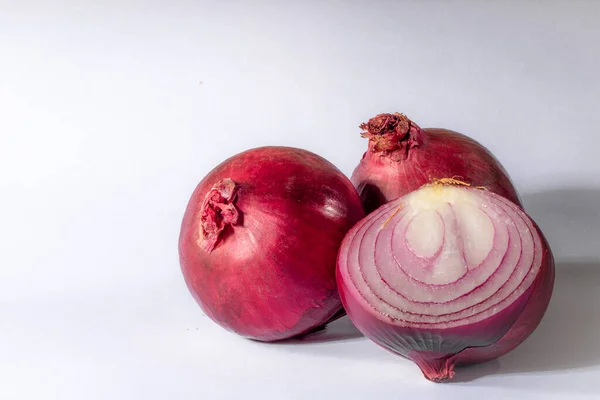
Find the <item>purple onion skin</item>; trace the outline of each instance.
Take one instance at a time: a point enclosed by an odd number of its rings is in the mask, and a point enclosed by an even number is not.
[[[263,341],[276,341],[307,333],[342,315],[343,309],[337,288],[335,274],[337,250],[347,231],[364,216],[362,203],[350,180],[332,164],[316,154],[304,150],[286,147],[262,147],[244,152],[230,158],[213,169],[199,184],[191,196],[183,219],[179,241],[180,264],[187,287],[206,315],[227,330],[252,339]],[[214,189],[217,184],[226,187],[235,184],[235,195],[222,197]],[[214,215],[214,207],[208,207],[205,200],[211,196],[215,199],[212,203],[225,211]],[[204,224],[212,230],[210,236],[201,235]]]
[[[402,114],[380,114],[360,126],[364,130],[363,135],[369,139],[368,148],[352,175],[351,180],[356,187],[362,199],[367,213],[390,201],[403,196],[430,182],[437,177],[454,177],[473,186],[483,186],[521,206],[521,202],[514,186],[507,172],[490,151],[478,142],[462,134],[448,130],[430,128],[422,129]]]
[[[337,273],[338,287],[345,310],[357,328],[368,338],[386,350],[415,362],[429,381],[439,382],[449,380],[454,376],[454,366],[467,365],[488,361],[504,355],[518,346],[536,329],[543,317],[548,306],[553,289],[555,272],[553,255],[546,239],[536,224],[532,221],[533,225],[538,232],[542,241],[543,257],[539,272],[531,286],[509,306],[500,312],[476,323],[445,329],[428,329],[398,326],[376,311],[367,309],[344,280],[338,266]],[[346,239],[351,239],[357,226],[347,234]]]

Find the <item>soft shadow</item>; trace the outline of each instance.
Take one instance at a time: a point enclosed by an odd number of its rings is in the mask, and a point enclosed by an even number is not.
[[[291,339],[272,343],[269,347],[278,351],[283,351],[291,353],[341,359],[359,360],[364,363],[367,362],[396,364],[400,359],[396,356],[384,351],[362,335],[347,316],[341,318],[327,325],[325,329],[320,331],[315,332],[300,338]]]
[[[523,203],[526,211],[539,225],[550,243],[556,260],[559,264],[564,261],[573,262],[579,262],[600,261],[600,188],[562,188],[527,194],[523,195]]]
[[[600,189],[563,188],[523,195],[524,208],[539,225],[550,243],[556,262],[556,276],[553,294],[548,310],[536,331],[514,351],[496,360],[478,365],[457,369],[455,382],[465,382],[475,380],[488,375],[508,375],[520,373],[546,372],[587,368],[600,365],[600,297]]]
[[[482,377],[493,375],[501,372],[501,365],[499,359],[495,359],[484,363],[458,367],[455,370],[455,376],[451,381],[447,382],[451,384],[464,383],[474,381]]]
[[[282,345],[289,345],[304,344],[319,343],[343,341],[361,338],[363,337],[362,333],[355,327],[347,316],[344,316],[325,326],[325,328],[300,337],[275,342],[275,344]]]
[[[386,203],[385,197],[381,191],[376,185],[369,183],[364,183],[361,188],[359,185],[359,192],[363,201],[365,210],[368,213],[370,213],[376,209],[381,205]]]

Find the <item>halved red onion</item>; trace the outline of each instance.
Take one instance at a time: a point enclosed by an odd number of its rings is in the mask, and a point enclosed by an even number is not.
[[[363,219],[346,235],[339,252],[337,273],[338,285],[346,311],[359,330],[377,344],[418,364],[427,379],[439,381],[451,378],[454,374],[454,366],[484,361],[497,357],[513,349],[532,333],[539,323],[547,307],[552,291],[554,276],[554,262],[550,249],[540,230],[519,206],[493,192],[469,187],[437,183],[428,185],[403,197],[384,205]]]

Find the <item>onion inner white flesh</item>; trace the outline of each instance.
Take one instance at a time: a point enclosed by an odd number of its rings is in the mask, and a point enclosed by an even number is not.
[[[498,195],[484,190],[445,185],[434,185],[424,187],[378,209],[362,222],[347,240],[340,254],[340,272],[365,307],[386,320],[398,325],[433,328],[446,328],[473,323],[494,315],[509,306],[531,286],[540,268],[542,260],[542,241],[531,221],[519,207]]]

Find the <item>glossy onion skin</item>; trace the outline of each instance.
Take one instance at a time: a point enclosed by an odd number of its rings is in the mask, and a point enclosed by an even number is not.
[[[351,182],[333,165],[321,157],[305,150],[283,147],[262,147],[243,152],[221,163],[202,180],[193,193],[184,215],[179,242],[180,265],[188,288],[204,312],[222,327],[246,337],[262,341],[273,341],[289,338],[310,331],[343,312],[335,277],[336,254],[344,235],[364,214],[360,199]],[[201,248],[202,238],[200,218],[205,197],[214,186],[228,177],[235,182],[237,193],[233,204],[239,212],[237,223],[225,226],[211,252]]]
[[[533,282],[519,297],[503,310],[477,322],[445,328],[430,329],[419,327],[398,325],[395,321],[375,310],[375,306],[368,306],[358,293],[356,288],[349,278],[341,273],[341,268],[347,268],[346,259],[350,244],[361,227],[368,223],[374,215],[384,211],[389,216],[403,199],[399,199],[381,207],[376,211],[362,220],[349,231],[340,249],[337,274],[338,284],[344,308],[353,322],[362,333],[381,347],[416,363],[428,380],[441,381],[453,378],[455,365],[467,365],[487,361],[501,356],[512,350],[525,340],[538,326],[549,304],[554,282],[554,260],[548,244],[538,226],[530,220],[531,224],[540,236],[543,251],[540,268]]]
[[[381,114],[360,126],[368,132],[362,135],[369,137],[369,147],[351,176],[351,180],[356,187],[365,206],[367,214],[384,204],[419,188],[435,179],[446,178],[455,178],[474,186],[483,186],[521,206],[520,200],[507,172],[491,152],[478,142],[462,134],[448,130],[430,128],[422,129],[401,114]],[[394,135],[392,144],[388,143],[388,148],[384,150],[378,149],[374,140],[382,135],[387,136],[391,134],[385,130],[377,129],[376,133],[368,133],[370,127],[382,116],[401,118],[406,120],[410,126],[406,135]]]

